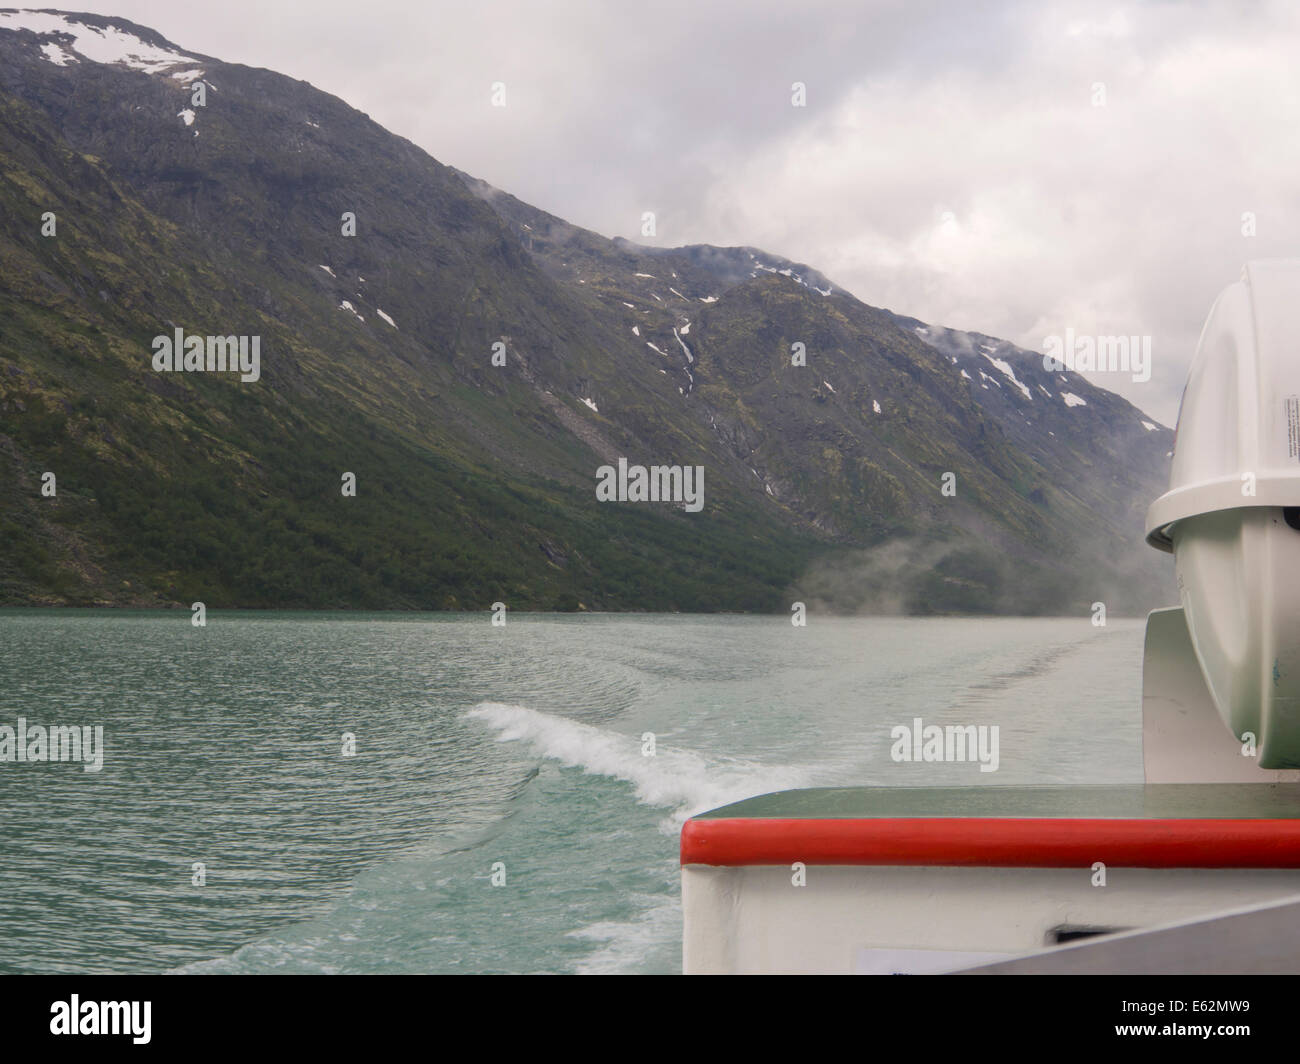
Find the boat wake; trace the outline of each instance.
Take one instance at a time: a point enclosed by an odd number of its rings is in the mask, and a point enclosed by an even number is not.
[[[623,921],[601,921],[567,933],[568,938],[588,942],[593,951],[574,966],[575,974],[626,974],[651,970],[675,971],[680,957],[682,922],[680,895],[674,891],[663,895],[635,894],[629,900],[641,910],[635,919]]]
[[[814,769],[796,765],[768,765],[752,761],[706,756],[673,745],[669,736],[659,736],[652,757],[643,752],[642,737],[586,724],[519,705],[484,702],[467,711],[468,718],[479,720],[495,731],[498,742],[522,742],[540,756],[593,775],[603,776],[631,783],[639,803],[672,811],[672,819],[665,827],[675,831],[685,819],[696,813],[770,791],[809,786]]]

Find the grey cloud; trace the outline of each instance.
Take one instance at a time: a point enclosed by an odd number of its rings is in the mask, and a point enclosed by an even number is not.
[[[1293,132],[1300,120],[1300,17],[1286,4],[891,3],[666,1],[644,6],[596,3],[346,4],[300,0],[189,6],[162,0],[89,1],[92,9],[149,25],[184,47],[282,71],[334,93],[443,160],[588,229],[638,240],[641,211],[657,212],[659,244],[755,245],[814,266],[865,301],[934,322],[999,335],[1033,349],[1055,332],[1151,334],[1157,363],[1149,384],[1098,378],[1166,423],[1172,422],[1188,358],[1211,300],[1249,258],[1296,253],[1300,211],[1292,196],[1300,154]],[[489,85],[507,82],[508,108],[488,107]],[[790,107],[790,83],[807,82],[809,107]],[[1240,215],[1258,212],[1259,236],[1241,237]],[[1093,83],[1106,83],[1106,107],[1091,106]]]

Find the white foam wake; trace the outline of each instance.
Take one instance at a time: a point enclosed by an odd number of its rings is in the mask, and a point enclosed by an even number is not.
[[[642,910],[637,918],[625,921],[602,921],[568,933],[567,937],[592,943],[592,952],[576,965],[575,974],[626,974],[646,971],[647,960],[658,961],[664,970],[672,970],[679,954],[682,931],[682,916],[680,898],[676,893],[661,895],[633,894],[630,900]]]
[[[633,786],[637,799],[644,804],[671,810],[678,822],[693,814],[763,793],[808,785],[811,769],[788,765],[773,766],[745,760],[705,756],[673,744],[670,736],[658,736],[654,757],[643,755],[641,737],[596,727],[515,704],[480,703],[468,711],[466,716],[483,721],[497,732],[498,741],[520,741],[542,756],[593,775],[601,775],[628,782]]]

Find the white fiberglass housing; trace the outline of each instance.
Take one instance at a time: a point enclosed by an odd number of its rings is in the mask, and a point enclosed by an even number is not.
[[[1300,508],[1300,473],[1300,259],[1248,263],[1241,280],[1227,288],[1213,305],[1192,363],[1180,410],[1169,491],[1151,506],[1147,520],[1147,542],[1174,553],[1181,600],[1195,655],[1219,715],[1239,739],[1248,731],[1255,736],[1259,769],[1300,767]]]

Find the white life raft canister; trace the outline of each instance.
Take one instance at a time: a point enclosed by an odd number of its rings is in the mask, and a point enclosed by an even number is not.
[[[1220,716],[1238,738],[1253,733],[1260,768],[1300,768],[1300,263],[1300,259],[1250,262],[1239,281],[1225,289],[1212,307],[1192,363],[1180,407],[1169,491],[1151,505],[1146,522],[1148,544],[1174,553],[1178,584],[1187,626],[1203,676]]]

